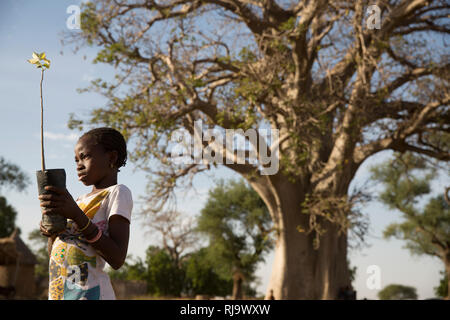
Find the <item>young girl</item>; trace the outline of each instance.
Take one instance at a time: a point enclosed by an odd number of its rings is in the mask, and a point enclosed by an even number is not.
[[[98,128],[85,133],[78,141],[75,148],[75,161],[77,165],[78,178],[84,185],[93,187],[91,192],[78,198],[76,203],[67,190],[49,186],[45,188],[55,194],[39,196],[45,214],[60,214],[69,219],[65,230],[57,235],[51,235],[41,226],[42,234],[49,237],[49,300],[72,300],[85,299],[89,300],[108,299],[116,299],[109,277],[104,270],[105,261],[115,270],[119,269],[126,259],[129,237],[129,228],[132,208],[133,204],[130,190],[125,186],[117,183],[117,176],[120,167],[125,166],[127,155],[125,139],[118,131],[110,128]]]

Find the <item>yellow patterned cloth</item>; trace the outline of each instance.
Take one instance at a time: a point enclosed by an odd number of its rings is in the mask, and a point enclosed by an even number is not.
[[[86,240],[75,222],[69,220],[65,231],[56,238],[51,251],[49,266],[49,300],[91,300],[116,299],[109,277],[104,270],[105,261]],[[111,216],[117,214],[122,216],[131,221],[131,213],[133,205],[131,191],[124,185],[114,185],[91,195],[84,195],[78,198],[77,203],[82,210],[104,234],[108,236],[108,221]]]

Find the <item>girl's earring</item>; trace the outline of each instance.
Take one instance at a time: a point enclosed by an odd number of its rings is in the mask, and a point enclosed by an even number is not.
[[[114,167],[114,166],[111,162],[110,167],[112,170]]]

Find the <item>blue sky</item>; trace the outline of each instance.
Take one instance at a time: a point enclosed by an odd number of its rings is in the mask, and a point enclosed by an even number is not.
[[[20,167],[30,177],[31,183],[24,192],[4,189],[0,191],[18,212],[17,224],[22,230],[23,239],[28,243],[28,234],[39,225],[40,213],[34,172],[40,168],[40,120],[39,89],[40,71],[26,62],[34,51],[40,52],[45,51],[52,64],[51,69],[45,73],[44,89],[46,160],[47,168],[65,168],[67,173],[67,188],[74,197],[90,191],[77,180],[74,161],[73,148],[80,133],[67,128],[69,113],[73,112],[84,119],[92,108],[101,106],[106,102],[101,96],[91,93],[78,94],[76,89],[86,87],[93,78],[111,78],[114,73],[111,67],[91,64],[95,53],[94,49],[84,49],[74,55],[71,47],[63,47],[61,43],[61,31],[68,31],[66,21],[69,16],[66,11],[70,5],[79,5],[81,1],[59,1],[1,0],[0,8],[0,94],[2,98],[0,122],[1,134],[0,144],[1,156]],[[370,231],[367,237],[368,246],[349,254],[351,265],[357,267],[357,275],[354,284],[360,298],[376,299],[377,289],[369,289],[366,284],[368,277],[367,268],[372,265],[380,266],[382,287],[392,282],[416,287],[420,298],[434,297],[433,288],[438,284],[443,266],[438,259],[426,257],[412,257],[399,240],[382,240],[382,231],[389,223],[400,221],[401,215],[397,212],[391,212],[379,203],[370,203],[363,210],[370,220]],[[146,248],[151,244],[156,244],[145,226],[145,218],[137,214],[140,207],[140,196],[144,195],[146,183],[146,174],[135,169],[130,162],[119,174],[119,181],[132,189],[135,202],[134,216],[132,220],[129,253],[144,258]],[[200,211],[207,197],[207,192],[213,186],[214,178],[237,178],[238,176],[224,167],[195,178],[194,185],[197,193],[190,189],[184,198],[180,192],[178,202],[182,212],[188,215],[195,215]],[[362,184],[368,176],[368,166],[386,159],[390,152],[384,152],[373,157],[360,168],[352,184]],[[273,254],[270,254],[257,271],[262,283],[258,286],[259,292],[264,292],[270,276]],[[445,179],[441,179],[433,186],[439,191],[443,189]]]

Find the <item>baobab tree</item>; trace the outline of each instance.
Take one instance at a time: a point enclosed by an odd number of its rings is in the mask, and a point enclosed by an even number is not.
[[[71,126],[102,123],[119,129],[137,145],[131,154],[137,165],[152,173],[148,195],[155,212],[172,200],[175,187],[190,184],[194,175],[221,164],[242,175],[259,194],[269,209],[277,234],[273,271],[267,293],[272,290],[277,299],[335,299],[340,289],[350,284],[347,254],[349,232],[358,226],[358,219],[353,214],[349,186],[361,164],[374,154],[384,150],[409,151],[448,161],[450,156],[441,138],[449,133],[449,57],[444,48],[450,30],[448,26],[449,3],[445,1],[421,0],[331,1],[219,0],[101,0],[85,3],[81,14],[81,32],[69,32],[64,40],[76,46],[91,45],[99,49],[95,62],[110,64],[116,68],[116,79],[96,79],[91,86],[109,100],[105,106],[94,110],[90,119],[71,119]],[[215,154],[200,161],[175,161],[171,156],[171,135],[182,128],[193,137],[199,119],[203,128],[247,130],[269,128],[278,133],[278,138],[244,149],[245,161],[237,161],[240,150],[222,146],[218,140],[201,138],[202,154]],[[265,163],[259,160],[274,150],[278,150],[279,167],[276,173],[264,174]]]

